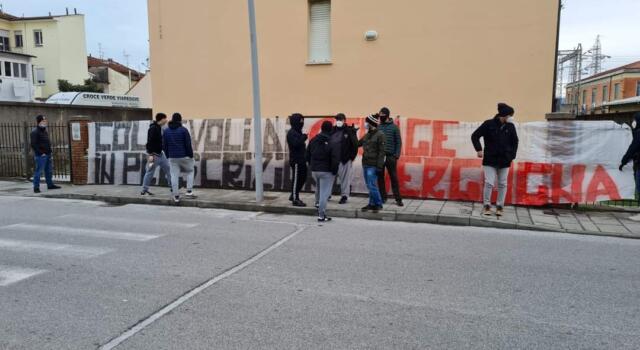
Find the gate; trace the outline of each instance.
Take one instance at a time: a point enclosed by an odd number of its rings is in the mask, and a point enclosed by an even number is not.
[[[24,123],[0,123],[0,177],[17,177],[30,178],[34,170],[34,162],[33,155],[30,144],[30,134],[34,127],[32,124]],[[52,123],[47,127],[53,152],[53,172],[54,180],[59,181],[70,181],[71,169],[70,144],[69,141],[69,128],[67,123]]]

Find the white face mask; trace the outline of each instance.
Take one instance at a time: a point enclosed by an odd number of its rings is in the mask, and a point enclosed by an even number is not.
[[[341,121],[336,121],[336,125],[339,129],[340,128],[344,126],[344,121],[343,121],[339,120]]]
[[[511,116],[507,118],[507,123],[514,123],[514,118],[515,117]]]

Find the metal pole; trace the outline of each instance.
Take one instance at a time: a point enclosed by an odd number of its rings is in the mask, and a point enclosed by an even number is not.
[[[263,200],[263,177],[262,142],[261,117],[260,91],[258,57],[255,10],[254,0],[248,0],[249,21],[250,29],[251,53],[252,70],[253,92],[253,120],[255,161],[254,165],[255,175],[256,202],[260,204]]]

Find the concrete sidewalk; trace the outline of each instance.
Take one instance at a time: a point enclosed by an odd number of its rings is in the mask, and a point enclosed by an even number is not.
[[[359,209],[367,203],[367,197],[351,197],[348,204],[342,205],[337,204],[338,197],[334,196],[328,207],[328,216],[449,225],[491,227],[505,229],[516,229],[636,238],[640,238],[640,216],[632,213],[606,212],[589,212],[541,208],[505,207],[505,216],[499,219],[495,217],[485,217],[481,215],[482,203],[428,200],[405,200],[405,207],[397,207],[392,201],[379,213],[363,212]],[[175,205],[171,200],[168,188],[154,187],[151,190],[156,196],[140,196],[140,186],[120,186],[98,185],[76,186],[65,185],[61,190],[49,191],[44,190],[40,195],[33,194],[30,183],[20,182],[0,181],[0,195],[18,195],[103,201],[112,204],[136,204]],[[238,190],[198,189],[194,192],[199,196],[195,199],[183,199],[179,206],[185,206],[207,208],[219,208],[248,211],[316,216],[313,194],[305,193],[301,198],[310,206],[306,208],[293,208],[288,200],[288,193],[276,192],[266,192],[264,204],[256,204],[254,192]]]

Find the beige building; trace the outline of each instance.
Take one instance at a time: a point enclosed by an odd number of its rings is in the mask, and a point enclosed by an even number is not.
[[[110,58],[108,59],[103,59],[90,56],[87,59],[89,72],[92,76],[92,80],[98,84],[98,86],[102,88],[104,93],[116,95],[124,95],[136,85],[145,75]]]
[[[0,45],[2,50],[34,56],[32,60],[33,69],[32,74],[35,87],[35,97],[39,99],[45,99],[58,91],[58,80],[63,79],[75,84],[82,84],[84,80],[88,78],[84,16],[80,14],[34,17],[18,17],[0,11]]]
[[[382,106],[390,106],[393,115],[458,120],[482,120],[494,114],[497,102],[503,101],[514,105],[519,120],[542,120],[552,107],[559,12],[559,0],[406,0],[384,1],[358,0],[256,0],[262,105],[263,116],[286,116],[295,111],[310,115],[332,115],[340,111],[355,117],[376,111]],[[249,29],[246,0],[148,0],[154,110],[168,112],[179,111],[189,118],[222,117],[247,117],[252,115],[251,75]]]

